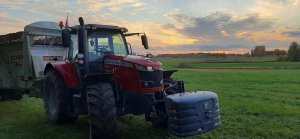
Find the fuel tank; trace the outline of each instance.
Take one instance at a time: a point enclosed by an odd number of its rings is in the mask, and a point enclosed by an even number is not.
[[[171,133],[181,137],[190,136],[198,134],[212,130],[220,126],[221,121],[220,119],[220,115],[218,97],[216,93],[208,91],[195,91],[197,92],[181,93],[175,94],[167,96],[165,104],[167,112],[168,118],[168,131]]]

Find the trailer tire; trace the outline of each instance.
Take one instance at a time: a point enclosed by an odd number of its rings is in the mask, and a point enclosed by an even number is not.
[[[44,82],[44,89],[43,91],[45,96],[44,99],[44,107],[46,111],[46,115],[48,120],[56,124],[60,124],[74,122],[76,121],[78,116],[71,113],[70,98],[69,93],[66,87],[62,78],[56,71],[52,70],[51,70],[46,73],[46,74]]]
[[[94,139],[107,138],[116,138],[117,130],[117,121],[116,108],[114,96],[112,87],[110,83],[96,83],[94,84],[88,85],[86,89],[87,96],[89,120],[90,128],[90,138]]]

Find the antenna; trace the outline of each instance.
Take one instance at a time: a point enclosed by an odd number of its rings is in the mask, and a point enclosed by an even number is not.
[[[69,12],[67,12],[67,18],[65,24],[65,28],[68,28],[69,26],[68,20]]]

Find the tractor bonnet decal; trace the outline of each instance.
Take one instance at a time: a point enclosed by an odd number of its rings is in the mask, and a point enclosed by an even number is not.
[[[105,64],[114,65],[122,66],[127,67],[132,67],[134,66],[130,63],[125,61],[119,60],[113,60],[109,59],[104,61],[107,63]]]

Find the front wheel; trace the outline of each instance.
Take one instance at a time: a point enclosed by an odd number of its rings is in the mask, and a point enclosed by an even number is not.
[[[115,101],[114,97],[113,90],[110,83],[95,83],[97,84],[92,84],[87,86],[86,90],[87,96],[88,108],[90,127],[90,137],[93,139],[111,138],[115,138],[116,137],[117,129],[117,121],[116,110]]]
[[[53,70],[47,72],[45,77],[44,84],[44,90],[43,90],[45,95],[44,100],[45,104],[44,107],[46,111],[46,115],[49,121],[50,121],[56,124],[60,124],[69,122],[73,122],[77,120],[77,115],[73,115],[71,111],[70,100],[69,93],[66,88],[62,78],[58,73]]]

